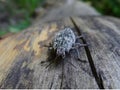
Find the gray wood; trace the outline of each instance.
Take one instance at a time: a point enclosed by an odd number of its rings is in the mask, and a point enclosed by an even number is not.
[[[120,76],[119,72],[120,72],[119,66],[120,56],[120,20],[110,17],[100,17],[83,16],[79,17],[65,18],[62,20],[53,21],[41,24],[38,23],[32,26],[25,31],[22,31],[21,33],[13,35],[11,37],[3,39],[0,42],[0,88],[43,88],[41,89],[50,88],[86,88],[84,89],[91,88],[115,88],[119,89],[120,87]],[[54,34],[58,32],[60,29],[66,27],[64,26],[68,26],[72,28],[76,35],[82,35],[83,33],[84,37],[77,41],[84,44],[88,43],[90,45],[88,46],[83,48],[79,48],[80,56],[81,60],[85,60],[88,62],[86,63],[81,62],[76,59],[77,55],[76,51],[72,50],[66,57],[63,61],[60,61],[56,68],[52,65],[53,66],[46,68],[46,66],[50,63],[45,61],[48,60],[48,56],[51,57],[55,57],[54,54],[50,56],[48,53],[48,49],[42,45],[46,44],[49,44],[54,36]]]
[[[88,44],[89,42],[89,47],[90,53],[92,57],[92,59],[94,63],[97,73],[101,75],[103,86],[104,84],[104,88],[115,88],[119,89],[120,87],[120,29],[119,24],[120,26],[120,20],[110,17],[79,17],[74,17],[74,19],[75,23],[81,32],[82,33],[85,35],[84,39]],[[88,51],[87,52],[88,54]]]
[[[55,88],[61,89],[65,88],[70,89],[70,88],[77,89],[90,89],[96,88],[94,89],[111,88],[115,88],[119,89],[120,87],[120,30],[120,19],[116,18],[104,16],[98,16],[99,14],[98,12],[81,2],[76,1],[72,0],[58,0],[52,0],[52,3],[47,2],[48,6],[46,10],[43,9],[43,14],[38,17],[34,24],[26,30],[14,35],[10,35],[0,40],[0,88],[21,88],[26,89],[30,88],[41,89],[52,89],[50,88],[57,89]],[[79,50],[81,60],[86,60],[88,63],[84,63],[77,60],[77,53],[74,49],[68,54],[64,60],[56,60],[60,63],[55,67],[53,64],[46,68],[52,59],[56,58],[54,54],[48,54],[49,50],[45,47],[42,46],[45,44],[49,44],[52,40],[54,36],[60,29],[66,26],[71,27],[77,36],[82,34],[85,36],[76,42],[80,42],[84,44],[89,44],[89,46],[77,49]],[[87,16],[75,17],[82,15],[93,15],[91,16]],[[72,18],[69,16],[74,16]]]
[[[36,20],[35,21],[36,24],[36,21],[40,21],[38,22],[41,23],[49,21],[57,20],[70,17],[71,16],[80,16],[78,15],[84,16],[89,15],[94,16],[98,16],[101,14],[94,9],[94,8],[89,5],[88,5],[85,3],[79,0],[46,0],[46,3],[48,7],[44,8],[39,8],[41,9],[37,10],[38,16]]]
[[[49,44],[54,36],[54,34],[58,32],[60,29],[65,27],[66,26],[70,26],[76,34],[76,35],[79,34],[76,30],[73,24],[69,18],[67,18],[62,20],[50,22],[42,25],[43,24],[37,24],[32,26],[25,31],[23,31],[20,33],[0,41],[0,88],[40,88],[44,89],[51,88],[99,88],[93,75],[92,74],[91,69],[88,62],[84,48],[80,48],[79,50],[81,59],[87,61],[87,63],[85,63],[81,62],[76,59],[77,55],[77,54],[74,50],[70,52],[62,62],[60,61],[56,68],[52,64],[50,67],[46,68],[46,66],[50,63],[46,60],[51,59],[47,57],[51,57],[52,57],[52,55],[50,56],[48,53],[48,48],[42,46],[45,44]],[[81,40],[77,41],[82,43],[82,41]],[[53,54],[53,58],[54,57],[56,56]]]

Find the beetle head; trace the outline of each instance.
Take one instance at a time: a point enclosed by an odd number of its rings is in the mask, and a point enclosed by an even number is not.
[[[65,56],[65,49],[63,47],[59,47],[61,48],[58,48],[56,53],[57,53],[58,56],[62,56],[63,59]]]

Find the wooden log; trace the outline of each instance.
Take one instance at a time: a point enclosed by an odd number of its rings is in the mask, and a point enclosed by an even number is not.
[[[87,16],[85,15],[94,16],[100,16],[100,13],[95,10],[94,8],[89,5],[88,5],[85,3],[79,0],[46,0],[46,1],[45,5],[46,3],[49,7],[47,8],[40,8],[39,11],[38,9],[36,13],[39,13],[37,18],[36,19],[34,23],[36,23],[37,20],[40,24],[41,23],[49,21],[57,20],[62,19],[66,17],[69,18],[67,17],[74,16]],[[50,6],[49,5],[50,3]]]
[[[11,38],[7,38],[1,42],[0,46],[1,50],[0,59],[0,67],[1,65],[0,72],[0,87],[3,88],[98,88],[98,87],[95,80],[93,75],[92,75],[89,63],[82,63],[75,59],[76,53],[77,52],[73,51],[72,50],[71,55],[66,56],[64,63],[62,63],[58,64],[58,66],[51,69],[45,67],[49,64],[49,62],[43,63],[43,61],[46,61],[48,56],[47,52],[49,50],[41,45],[47,44],[51,41],[55,33],[59,30],[65,26],[69,26],[72,28],[75,28],[70,20],[71,19],[67,19],[56,22],[52,22],[48,24],[34,26],[27,30],[20,33],[20,34],[12,36]],[[80,48],[80,55],[81,59],[87,60],[85,53],[84,48]],[[75,29],[74,30],[75,33],[76,32]]]
[[[114,19],[116,18],[106,17],[83,17],[81,18],[74,18],[76,25],[81,32],[81,33],[85,33],[85,42],[89,43],[89,52],[86,48],[87,53],[91,52],[90,53],[89,59],[90,59],[91,56],[97,71],[97,73],[101,75],[104,88],[120,88],[120,63],[119,65],[120,59],[120,26],[119,28],[118,23],[120,20]],[[90,60],[89,60],[90,62],[91,66],[92,65]]]
[[[55,88],[86,88],[84,89],[91,88],[120,88],[120,79],[119,73],[120,71],[119,67],[120,53],[120,49],[119,51],[120,45],[120,35],[119,26],[120,20],[116,20],[115,18],[107,17],[98,17],[100,16],[95,17],[91,17],[85,16],[87,17],[79,17],[65,18],[61,20],[47,22],[47,23],[40,24],[38,23],[32,26],[26,30],[21,32],[21,33],[13,35],[12,36],[8,38],[8,37],[0,41],[0,88],[43,88],[41,89],[50,88],[48,89]],[[59,61],[58,65],[57,66],[51,65],[50,67],[46,68],[50,62],[48,61],[51,57],[52,58],[51,60],[55,58],[54,54],[49,56],[48,52],[49,52],[48,48],[47,48],[42,45],[46,44],[48,45],[52,40],[55,34],[56,33],[60,30],[66,26],[68,26],[72,28],[76,35],[84,34],[85,32],[85,37],[79,40],[78,41],[78,42],[85,43],[89,43],[89,46],[84,48],[80,48],[79,50],[81,59],[87,61],[87,63],[85,63],[81,62],[76,59],[76,51],[72,51],[66,56],[64,60]]]

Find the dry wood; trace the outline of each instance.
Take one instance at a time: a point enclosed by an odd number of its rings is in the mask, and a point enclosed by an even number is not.
[[[120,27],[118,26],[120,23],[120,21],[114,18],[108,17],[82,17],[80,18],[74,18],[74,21],[81,32],[82,33],[86,34],[85,35],[84,41],[88,43],[89,43],[90,56],[88,58],[92,57],[92,59],[96,68],[97,74],[100,75],[101,75],[102,81],[104,88],[120,88]],[[85,52],[89,53],[89,51],[87,51]],[[90,63],[91,65],[91,61],[89,59]]]
[[[68,18],[62,20],[54,21],[42,24],[36,24],[29,28],[27,30],[15,35],[12,35],[11,37],[3,39],[0,42],[0,88],[120,88],[120,77],[119,73],[120,71],[119,67],[120,53],[120,29],[119,25],[120,21],[114,18],[108,17],[91,17],[85,16],[87,17],[75,17],[70,19]],[[48,57],[56,57],[53,55],[54,56],[49,56],[47,47],[43,47],[44,44],[49,44],[54,36],[54,34],[58,32],[58,30],[59,30],[65,26],[70,26],[76,34],[77,35],[78,35],[82,34],[86,36],[77,42],[89,43],[89,47],[81,48],[79,49],[80,53],[81,60],[85,60],[89,63],[83,63],[76,60],[76,53],[74,50],[70,52],[70,54],[66,56],[65,60],[58,62],[60,63],[56,66],[58,67],[53,66],[46,68],[46,66],[50,63],[45,61],[49,59]]]
[[[32,26],[27,29],[26,30],[14,35],[10,35],[10,36],[0,40],[0,88],[43,88],[41,89],[50,88],[48,89],[55,88],[86,88],[84,89],[91,88],[120,88],[120,31],[120,20],[115,18],[102,16],[92,16],[95,15],[99,15],[95,10],[89,9],[81,3],[77,3],[79,1],[68,0],[64,3],[59,0],[62,3],[56,3],[58,8],[51,9],[43,14],[43,16],[40,16],[39,21]],[[82,34],[86,36],[76,42],[87,43],[90,45],[86,47],[78,49],[80,53],[80,58],[87,61],[87,63],[84,63],[77,60],[77,54],[75,50],[73,50],[68,54],[64,60],[57,61],[59,62],[56,67],[53,64],[46,68],[50,62],[50,61],[55,59],[55,55],[53,53],[50,56],[48,48],[44,47],[44,45],[49,44],[52,40],[54,36],[60,29],[66,27],[64,26],[68,26],[72,28],[76,35],[76,36]],[[91,16],[86,16],[67,18],[63,17],[75,16],[77,15],[93,15]],[[81,9],[81,13],[78,12],[80,8],[81,4],[83,5],[83,9]]]
[[[80,52],[80,56],[82,60],[86,60],[88,63],[84,63],[80,62],[76,59],[76,53],[74,50],[70,52],[70,54],[66,56],[65,60],[57,65],[57,67],[52,66],[50,69],[50,67],[46,68],[46,67],[49,63],[50,62],[46,62],[48,56],[47,51],[48,53],[48,49],[42,45],[50,43],[55,33],[59,30],[65,26],[69,26],[78,34],[73,24],[70,19],[65,19],[63,20],[62,20],[51,22],[50,23],[41,25],[37,24],[29,28],[25,31],[24,31],[19,34],[14,35],[10,37],[0,41],[0,88],[99,88],[93,75],[87,59],[86,54],[84,48],[80,48],[79,50]]]

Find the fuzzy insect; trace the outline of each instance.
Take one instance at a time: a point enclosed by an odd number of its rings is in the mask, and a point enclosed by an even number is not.
[[[58,56],[62,56],[62,58],[65,58],[67,52],[68,53],[71,51],[69,50],[75,49],[77,52],[78,59],[80,59],[79,54],[78,47],[88,46],[87,45],[87,44],[76,43],[76,40],[80,38],[82,38],[82,34],[81,36],[77,36],[76,38],[76,36],[70,27],[68,27],[64,28],[63,30],[61,30],[57,33],[56,34],[52,42],[51,46],[48,46],[51,48],[55,50],[56,51],[56,55]]]

